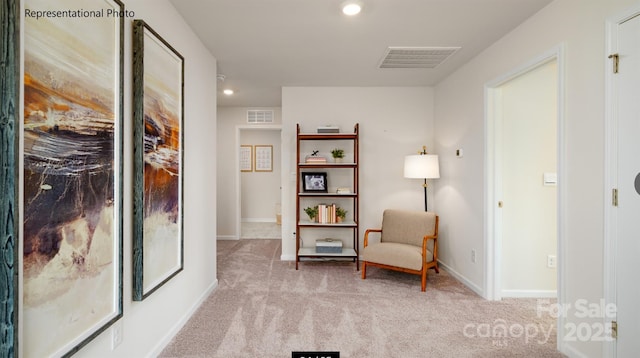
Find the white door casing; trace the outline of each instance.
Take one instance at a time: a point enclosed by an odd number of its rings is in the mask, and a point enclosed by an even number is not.
[[[558,181],[557,188],[557,303],[562,304],[565,300],[565,262],[563,258],[566,251],[565,216],[566,191],[564,182],[565,174],[565,152],[564,145],[565,141],[564,120],[565,65],[564,44],[560,44],[555,47],[508,73],[489,82],[485,86],[485,153],[485,211],[484,245],[485,263],[484,298],[491,300],[501,300],[501,258],[502,234],[499,228],[502,227],[502,217],[498,203],[501,199],[502,179],[497,170],[502,165],[499,153],[502,149],[501,133],[497,127],[500,116],[497,106],[499,102],[500,91],[498,87],[502,84],[545,63],[555,60],[557,64],[557,174]],[[560,315],[557,321],[558,350],[563,351],[564,340],[562,340],[565,317]]]

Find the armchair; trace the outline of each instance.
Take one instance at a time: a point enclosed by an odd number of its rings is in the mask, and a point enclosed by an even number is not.
[[[378,229],[369,229],[365,231],[362,256],[362,279],[366,278],[366,266],[372,266],[414,274],[421,275],[421,291],[425,292],[426,286],[427,270],[433,268],[439,274],[437,255],[438,216],[431,212],[399,210],[386,209],[383,214],[382,228]],[[380,241],[375,243],[370,243],[369,237],[370,233],[380,233]]]

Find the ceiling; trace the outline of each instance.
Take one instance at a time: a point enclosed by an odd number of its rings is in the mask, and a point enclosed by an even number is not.
[[[362,13],[351,18],[343,14],[340,7],[344,0],[170,0],[179,12],[218,61],[218,73],[226,77],[224,81],[218,81],[218,106],[269,107],[281,107],[281,90],[284,86],[433,86],[553,0],[359,0],[363,5]],[[389,47],[459,47],[461,48],[435,68],[378,68]],[[236,92],[231,96],[222,95],[222,88],[231,88]]]

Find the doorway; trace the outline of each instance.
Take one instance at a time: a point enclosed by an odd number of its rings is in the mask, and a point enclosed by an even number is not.
[[[637,159],[637,154],[640,150],[640,123],[638,119],[640,104],[637,99],[637,94],[640,89],[640,68],[636,65],[640,59],[640,7],[620,17],[608,22],[609,35],[607,40],[610,57],[606,70],[606,105],[607,109],[606,128],[606,155],[605,198],[612,198],[605,201],[605,228],[604,277],[605,297],[607,304],[615,307],[614,313],[602,317],[605,330],[609,333],[615,321],[616,330],[615,339],[608,339],[603,351],[605,357],[624,357],[635,356],[640,349],[640,342],[637,338],[640,333],[640,327],[638,301],[640,297],[640,288],[637,284],[637,256],[640,251],[640,223],[637,219],[637,215],[640,210],[640,163]]]
[[[485,250],[486,258],[485,295],[487,299],[499,300],[503,297],[556,297],[562,303],[563,201],[563,141],[562,122],[563,64],[562,47],[560,46],[488,84],[485,88],[486,122],[486,185]]]
[[[237,170],[236,183],[237,190],[236,195],[237,208],[236,217],[236,230],[239,239],[281,239],[281,226],[279,220],[281,197],[281,125],[264,125],[254,126],[237,126],[236,131],[236,142],[238,147],[250,148],[251,156],[251,170]],[[265,166],[264,155],[271,155],[270,165]],[[259,159],[264,163],[257,166]],[[255,157],[259,155],[262,159]]]

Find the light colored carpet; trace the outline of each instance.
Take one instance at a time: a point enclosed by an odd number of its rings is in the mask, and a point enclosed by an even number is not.
[[[274,222],[241,222],[241,239],[277,239],[281,238],[281,231],[282,227]]]
[[[366,280],[362,280],[353,263],[323,262],[303,262],[296,272],[294,262],[280,262],[280,240],[242,240],[238,241],[218,241],[218,267],[219,285],[161,354],[161,357],[291,357],[291,351],[339,351],[343,357],[563,357],[556,349],[556,320],[546,315],[538,318],[535,299],[508,299],[498,302],[484,300],[442,270],[439,274],[429,273],[426,293],[420,292],[420,277],[371,267]]]

